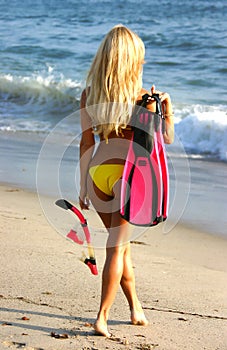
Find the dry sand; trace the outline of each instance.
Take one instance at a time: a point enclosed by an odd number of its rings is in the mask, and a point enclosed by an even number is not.
[[[129,311],[123,295],[120,289],[111,311],[109,323],[109,330],[113,335],[112,339],[94,335],[92,327],[98,309],[100,297],[101,271],[104,260],[104,249],[95,249],[99,272],[98,276],[91,275],[86,265],[78,261],[82,248],[66,240],[51,227],[43,214],[36,194],[8,186],[1,186],[0,223],[0,349],[45,349],[52,350],[69,349],[88,350],[119,349],[198,350],[227,350],[227,240],[221,237],[200,232],[178,225],[168,234],[163,234],[160,227],[152,228],[132,243],[132,250],[138,293],[146,314],[150,322],[149,327],[132,326],[129,322]]]

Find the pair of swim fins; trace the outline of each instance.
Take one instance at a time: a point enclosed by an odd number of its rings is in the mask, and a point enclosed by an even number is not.
[[[169,196],[169,175],[163,135],[165,131],[165,120],[162,114],[162,109],[160,100],[158,94],[149,95],[145,94],[142,99],[142,103],[132,117],[133,136],[131,140],[123,172],[121,192],[121,206],[120,211],[123,218],[132,224],[140,226],[153,226],[165,220],[168,214]],[[149,111],[146,107],[149,99],[154,99],[156,103],[156,113]]]

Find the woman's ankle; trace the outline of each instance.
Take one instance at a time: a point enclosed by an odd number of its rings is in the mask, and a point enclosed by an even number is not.
[[[130,311],[139,311],[137,312],[143,311],[140,301],[139,302],[138,298],[135,298],[135,300],[129,304]]]
[[[107,323],[108,319],[109,311],[107,310],[100,310],[97,315],[97,317],[96,321],[99,321],[103,323]]]
[[[146,317],[142,308],[140,309],[142,310],[131,310],[131,320],[132,324],[137,325],[147,326],[149,322],[148,321],[146,318]]]

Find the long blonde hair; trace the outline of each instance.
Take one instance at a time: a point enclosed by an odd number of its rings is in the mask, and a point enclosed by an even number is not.
[[[114,130],[118,134],[121,129],[126,127],[130,119],[133,107],[140,92],[142,87],[142,65],[144,62],[145,49],[142,40],[133,32],[123,25],[117,25],[110,30],[103,40],[95,56],[88,74],[86,84],[87,99],[86,100],[86,106],[91,117],[97,134],[102,134],[107,139],[110,132]]]

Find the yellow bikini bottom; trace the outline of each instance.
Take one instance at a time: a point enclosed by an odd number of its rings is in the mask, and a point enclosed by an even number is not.
[[[103,164],[99,165],[90,167],[89,172],[90,175],[93,181],[98,188],[103,192],[109,196],[113,196],[113,188],[117,181],[122,177],[124,166],[123,164]]]

